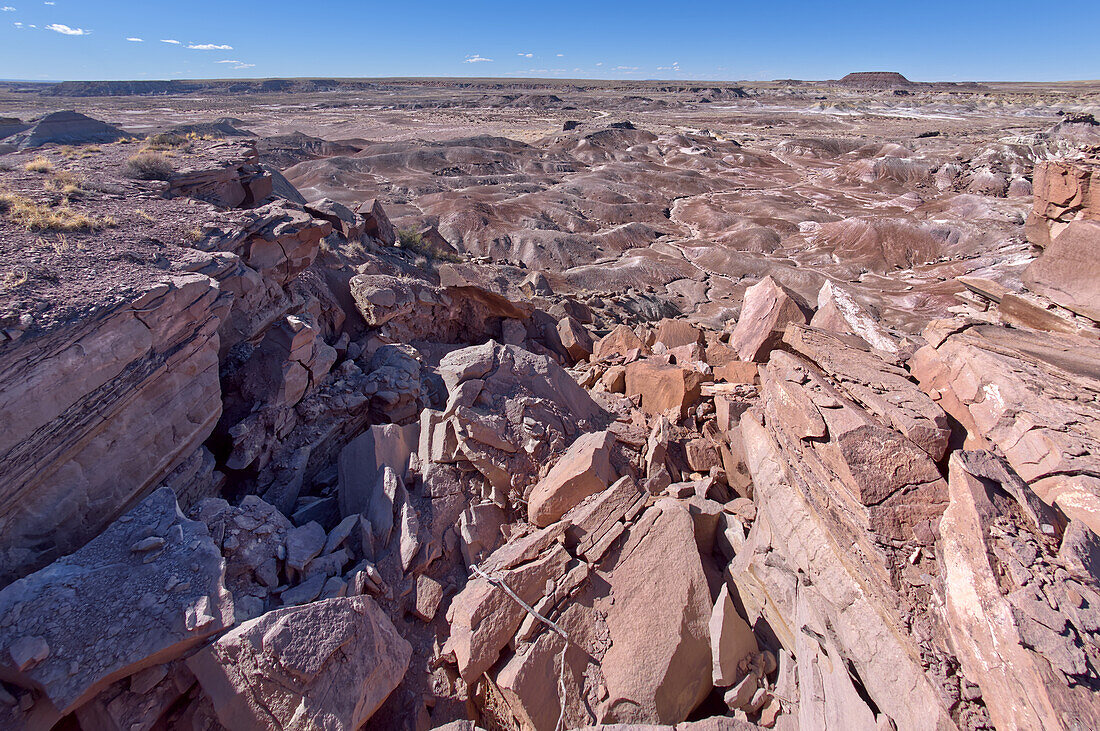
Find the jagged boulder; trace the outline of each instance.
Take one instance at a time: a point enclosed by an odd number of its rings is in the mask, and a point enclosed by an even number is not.
[[[1070,517],[1087,525],[1094,532],[1100,532],[1100,439],[1094,427],[1100,417],[1096,402],[1080,395],[1100,391],[1100,345],[1080,337],[984,325],[933,323],[924,331],[929,344],[916,352],[909,366],[925,390],[968,431],[967,447],[980,449],[995,446],[1042,500],[1063,510]]]
[[[711,597],[696,545],[694,525],[688,510],[674,500],[665,500],[648,509],[629,530],[622,548],[610,558],[605,575],[616,601],[608,608],[606,621],[611,643],[601,663],[608,695],[598,711],[599,720],[606,723],[677,723],[684,720],[711,690],[711,656],[709,626],[712,607]]]
[[[588,433],[577,439],[562,456],[546,476],[535,485],[528,499],[528,521],[542,527],[554,522],[585,498],[602,491],[616,479],[611,464],[611,451],[616,439],[609,431]]]
[[[170,489],[161,488],[125,514],[85,546],[36,573],[12,583],[0,591],[0,678],[37,691],[57,719],[78,707],[117,680],[181,656],[234,623],[233,598],[224,585],[225,562],[203,523],[184,518]]]
[[[996,728],[1093,728],[1100,725],[1100,677],[1095,669],[1100,662],[1095,645],[1090,641],[1100,621],[1100,594],[1095,583],[1082,576],[1055,578],[1055,571],[1065,571],[1056,555],[1058,541],[1050,523],[1043,520],[1047,505],[1026,502],[1027,487],[990,452],[955,452],[949,460],[950,503],[941,522],[939,551],[945,571],[944,588],[951,638],[968,679],[979,686],[982,697]]]
[[[1038,258],[1029,265],[1021,278],[1031,290],[1047,296],[1063,307],[1100,323],[1100,266],[1096,254],[1100,247],[1100,221],[1080,220],[1070,222],[1050,243]]]
[[[765,361],[769,352],[778,343],[787,324],[792,323],[806,324],[810,318],[809,309],[796,294],[780,285],[771,277],[767,276],[746,290],[739,318],[730,339],[730,346],[734,348],[742,361]]]
[[[226,728],[317,729],[358,729],[367,721],[400,682],[408,667],[412,649],[373,600],[367,597],[333,598],[303,606],[276,610],[234,628],[186,662],[214,706],[219,720]]]
[[[0,354],[0,469],[4,477],[0,492],[0,581],[15,579],[61,555],[74,551],[102,530],[138,497],[150,490],[196,452],[213,429],[222,411],[218,366],[218,330],[232,300],[209,278],[199,274],[168,276],[143,288],[135,297],[46,337],[6,346]]]

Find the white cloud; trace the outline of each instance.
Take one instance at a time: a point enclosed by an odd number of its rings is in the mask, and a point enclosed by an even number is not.
[[[145,41],[141,38],[133,37],[127,37],[126,40],[130,42],[143,42]]]
[[[90,33],[86,30],[81,28],[73,28],[63,24],[51,24],[44,27],[49,30],[65,35],[81,36]]]
[[[525,53],[519,52],[521,53],[516,54],[521,57],[529,58],[533,58],[534,53]]]
[[[21,28],[23,27],[23,23],[21,22],[14,22],[13,25],[17,28]]]
[[[233,50],[233,47],[229,45],[203,44],[189,44],[186,48],[194,50]]]
[[[639,70],[639,67],[636,67],[620,65],[613,68],[612,70],[625,71],[635,71]]]
[[[559,57],[564,57],[564,54],[562,53],[557,53],[556,56]]]
[[[171,39],[161,39],[162,44],[163,43],[175,45],[181,45],[181,42],[177,40]]]
[[[52,6],[56,5],[56,3],[51,0],[45,0],[43,5]]]
[[[16,8],[9,6],[2,6],[4,7],[0,8],[0,12],[15,12]]]
[[[237,60],[230,60],[220,60],[215,63],[222,64],[232,64],[234,69],[244,69],[251,68],[255,67],[255,64],[247,63],[242,62]]]
[[[475,55],[468,56],[464,59],[463,63],[471,63],[490,62],[494,59],[482,57],[480,54],[473,54]]]
[[[595,65],[598,67],[600,67],[604,65],[603,62],[597,62]]]

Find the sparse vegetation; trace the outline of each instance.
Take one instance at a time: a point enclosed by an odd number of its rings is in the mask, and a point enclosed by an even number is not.
[[[73,232],[80,231],[91,231],[116,225],[116,221],[110,217],[99,219],[65,206],[55,207],[45,206],[25,197],[4,193],[0,195],[0,214],[13,223],[30,231]]]
[[[202,230],[198,228],[191,228],[187,233],[189,240],[193,242],[197,242],[202,240],[204,238],[204,234]]]
[[[47,181],[45,185],[46,189],[52,192],[60,194],[66,199],[78,198],[83,191],[82,184],[83,182],[81,176],[69,171],[60,171]]]
[[[129,158],[125,167],[126,174],[130,177],[143,180],[168,180],[174,171],[173,166],[163,154],[155,152],[143,151]]]
[[[52,163],[45,157],[40,156],[24,164],[24,169],[28,172],[42,173],[44,174],[52,172],[53,168]]]
[[[151,223],[156,221],[155,217],[150,214],[146,211],[142,209],[137,209],[136,212],[139,217],[145,221]]]
[[[435,259],[455,263],[463,261],[461,256],[448,252],[437,252],[427,245],[422,235],[413,228],[404,228],[397,231],[398,240],[397,245],[401,248],[415,254],[421,255],[429,259]]]
[[[143,145],[143,149],[148,150],[164,150],[182,146],[190,142],[186,136],[169,133],[158,133],[146,137]]]
[[[0,277],[0,292],[6,292],[14,289],[29,281],[29,270],[24,267],[17,267],[5,272]]]
[[[423,245],[423,240],[421,234],[412,228],[402,228],[397,231],[399,247],[414,251],[419,252]]]

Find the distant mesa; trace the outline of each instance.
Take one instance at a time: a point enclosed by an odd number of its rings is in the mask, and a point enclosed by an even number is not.
[[[869,89],[882,89],[909,88],[919,86],[899,73],[895,72],[875,71],[877,72],[859,72],[849,73],[837,82],[840,85],[854,88]]]
[[[253,132],[240,128],[246,123],[242,120],[228,117],[223,117],[210,122],[197,123],[178,125],[164,131],[172,134],[183,135],[193,134],[200,136],[227,137],[246,136],[256,136]]]
[[[66,144],[106,143],[116,141],[128,135],[118,128],[74,111],[59,111],[47,115],[38,120],[25,130],[5,139],[5,143],[12,144],[20,150],[38,147],[49,143]]]

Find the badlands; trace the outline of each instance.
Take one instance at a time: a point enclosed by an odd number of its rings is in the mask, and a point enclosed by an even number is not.
[[[0,83],[0,728],[102,731],[246,729],[671,730],[1099,729],[1100,725],[1100,132],[1100,84],[914,83],[894,73],[856,73],[832,82],[711,83],[437,79]]]

